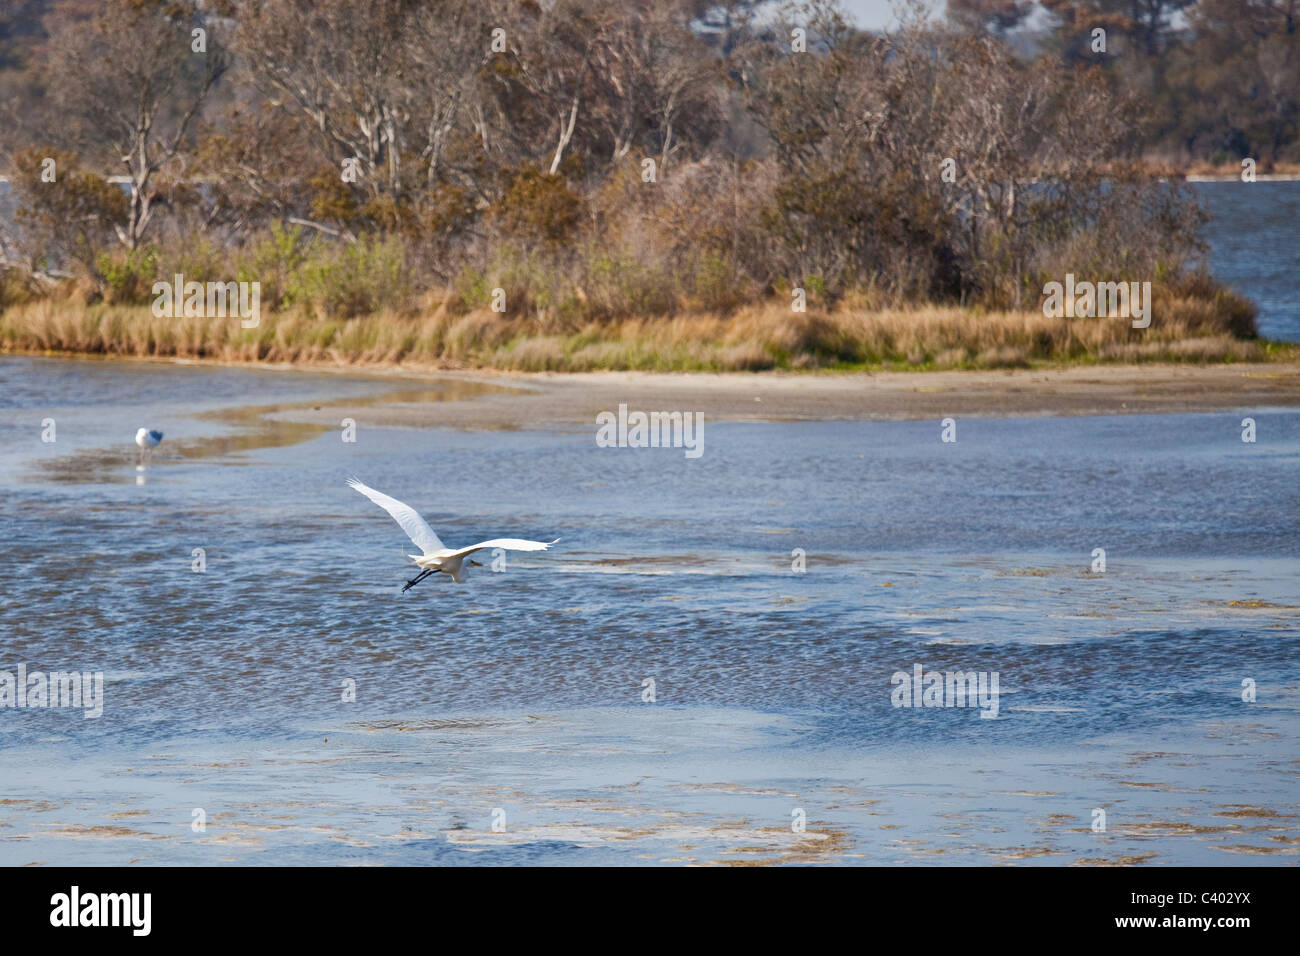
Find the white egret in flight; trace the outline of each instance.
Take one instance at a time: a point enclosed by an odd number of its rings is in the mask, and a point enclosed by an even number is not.
[[[455,582],[462,583],[468,578],[468,568],[464,566],[466,556],[483,549],[498,548],[521,551],[545,550],[560,539],[549,542],[510,538],[493,539],[458,549],[447,548],[423,518],[410,506],[373,489],[353,477],[346,483],[388,512],[421,551],[421,555],[408,555],[422,570],[420,574],[406,583],[402,590],[406,591],[429,575],[438,572],[449,574]],[[478,562],[471,560],[467,564],[482,567]]]
[[[135,442],[141,448],[140,459],[141,468],[151,455],[152,449],[158,446],[164,437],[162,432],[141,427],[136,433]]]

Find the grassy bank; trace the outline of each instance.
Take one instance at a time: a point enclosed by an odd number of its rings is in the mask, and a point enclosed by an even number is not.
[[[549,326],[534,318],[513,318],[482,310],[458,314],[442,309],[415,315],[384,313],[337,320],[299,312],[263,315],[258,328],[242,329],[238,319],[158,318],[145,306],[92,305],[48,299],[15,305],[0,313],[0,349],[11,352],[55,352],[367,366],[399,364],[535,371],[652,370],[745,370],[823,368],[1006,368],[1041,363],[1226,362],[1294,358],[1300,348],[1233,334],[1231,309],[1167,293],[1156,297],[1151,328],[1135,329],[1124,319],[1048,318],[1037,312],[991,312],[943,307],[795,312],[776,304],[741,309],[729,315],[694,313],[668,317]]]

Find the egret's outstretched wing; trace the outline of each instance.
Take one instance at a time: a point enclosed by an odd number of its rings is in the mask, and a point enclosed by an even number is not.
[[[532,551],[547,550],[550,545],[557,543],[560,539],[558,538],[550,542],[542,542],[523,539],[504,538],[485,541],[455,551],[447,557],[466,555],[479,550],[497,548],[520,551]]]
[[[388,512],[407,534],[417,547],[421,548],[425,555],[444,550],[445,546],[424,519],[411,507],[391,497],[373,489],[353,477],[347,481],[348,485],[368,498]]]

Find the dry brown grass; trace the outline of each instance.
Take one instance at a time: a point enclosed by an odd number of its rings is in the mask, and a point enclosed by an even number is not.
[[[1187,164],[1183,170],[1184,175],[1208,176],[1231,180],[1239,180],[1242,173],[1241,161],[1231,161],[1221,164],[1213,164],[1207,161],[1202,160]],[[1288,162],[1269,163],[1263,162],[1257,168],[1257,175],[1293,177],[1300,176],[1300,163]]]
[[[1228,180],[1239,180],[1242,172],[1241,160],[1227,160],[1220,162],[1212,162],[1206,158],[1195,159],[1183,156],[1152,154],[1141,163],[1150,175],[1171,177],[1186,176],[1212,177]],[[1257,163],[1257,174],[1291,177],[1300,176],[1300,162],[1288,161],[1271,162],[1263,159]]]
[[[1048,318],[1037,312],[994,312],[942,307],[795,313],[777,304],[744,308],[730,315],[698,314],[585,324],[579,327],[546,326],[534,318],[513,318],[481,310],[458,316],[440,308],[416,317],[381,313],[345,320],[294,313],[264,315],[258,328],[242,329],[238,319],[156,318],[146,306],[87,305],[49,299],[15,305],[0,314],[0,347],[6,351],[87,353],[132,356],[169,356],[223,360],[370,365],[402,363],[437,366],[579,371],[609,369],[686,370],[759,370],[773,368],[861,367],[986,368],[1023,366],[1034,362],[1214,362],[1260,360],[1297,351],[1232,334],[1232,322],[1202,300],[1156,297],[1151,328],[1135,331],[1127,320]]]

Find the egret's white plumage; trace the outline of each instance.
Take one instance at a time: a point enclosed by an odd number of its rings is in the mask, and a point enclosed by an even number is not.
[[[388,512],[421,551],[421,555],[408,555],[423,573],[405,586],[404,591],[429,573],[440,572],[449,574],[458,584],[466,580],[468,572],[463,566],[465,557],[479,550],[495,548],[522,551],[546,550],[561,539],[547,542],[510,538],[492,539],[458,549],[447,548],[426,521],[411,507],[352,478],[348,480],[347,485],[362,494]]]
[[[408,536],[425,555],[436,553],[445,550],[445,546],[425,520],[411,507],[387,495],[373,489],[354,478],[347,481],[348,485],[367,497],[390,514]]]

